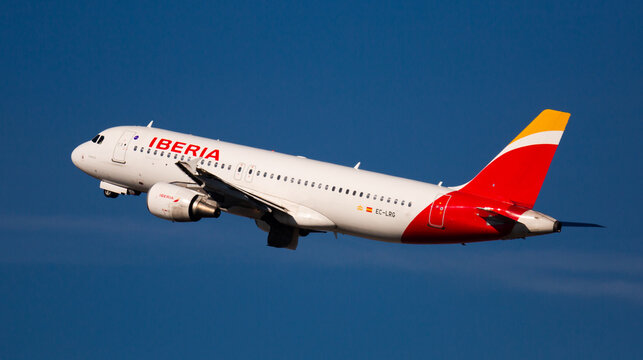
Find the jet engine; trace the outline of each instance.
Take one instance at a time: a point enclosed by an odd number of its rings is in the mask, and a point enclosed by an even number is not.
[[[150,189],[147,196],[147,202],[148,210],[154,215],[163,219],[178,222],[193,222],[205,217],[211,217],[215,218],[219,217],[221,212],[217,203],[198,192],[187,188],[167,183],[156,183]]]

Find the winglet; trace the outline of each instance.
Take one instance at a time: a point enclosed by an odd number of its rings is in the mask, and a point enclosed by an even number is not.
[[[154,120],[150,121],[146,127],[149,128],[151,128],[153,124],[154,121],[152,121]]]
[[[360,165],[361,165],[361,162],[358,162],[354,167],[354,169],[358,170]]]

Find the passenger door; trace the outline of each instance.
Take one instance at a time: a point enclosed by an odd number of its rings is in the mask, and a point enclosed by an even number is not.
[[[124,131],[117,143],[114,150],[113,154],[112,161],[124,164],[126,161],[126,153],[129,143],[133,136],[134,136],[135,132],[131,131]]]
[[[439,195],[433,203],[432,203],[429,215],[429,226],[442,229],[444,226],[444,221],[447,208],[451,195]]]

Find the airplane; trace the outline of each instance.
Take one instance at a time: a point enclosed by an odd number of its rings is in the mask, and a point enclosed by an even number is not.
[[[471,180],[463,185],[451,187],[382,174],[360,169],[360,162],[354,168],[171,131],[152,127],[152,121],[146,126],[119,126],[104,130],[90,140],[76,147],[71,154],[73,164],[87,174],[99,180],[105,196],[109,198],[147,193],[147,206],[150,213],[162,219],[177,222],[191,222],[206,218],[217,218],[224,212],[253,219],[260,229],[268,232],[267,245],[278,248],[297,249],[299,237],[319,232],[331,232],[388,242],[412,244],[451,244],[514,239],[560,232],[563,226],[601,227],[595,224],[559,221],[533,209],[544,179],[569,119],[570,113],[545,109]]]

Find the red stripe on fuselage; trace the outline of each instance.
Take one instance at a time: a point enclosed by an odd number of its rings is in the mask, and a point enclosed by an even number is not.
[[[442,229],[430,226],[429,219],[432,203],[413,219],[404,232],[401,239],[402,243],[423,244],[442,244],[496,240],[504,237],[509,234],[514,226],[514,222],[497,223],[493,222],[489,223],[483,216],[487,215],[476,208],[491,208],[515,220],[528,209],[496,200],[486,199],[459,191],[455,191],[435,200],[439,201],[447,195],[452,196],[444,211],[444,221]]]

